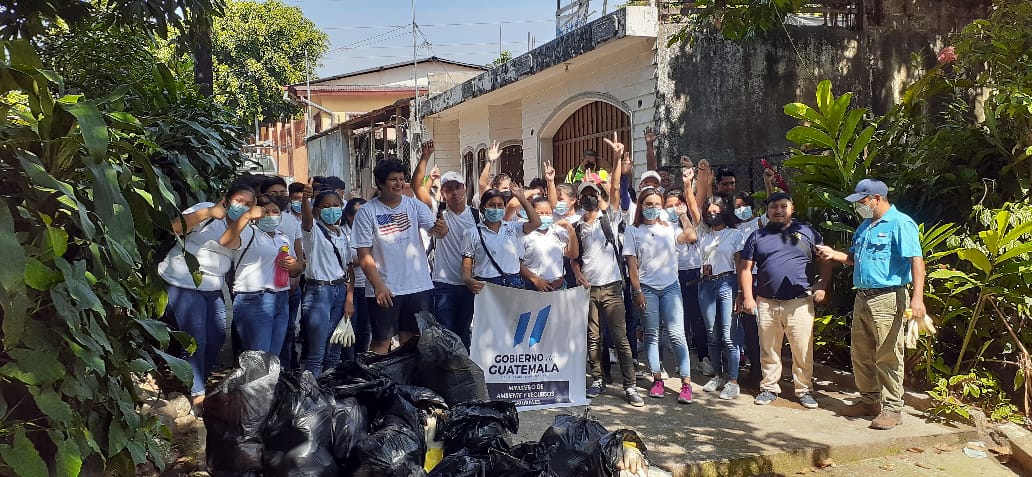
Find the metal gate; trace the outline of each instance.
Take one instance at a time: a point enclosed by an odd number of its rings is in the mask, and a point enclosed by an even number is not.
[[[616,158],[612,158],[612,150],[604,143],[603,138],[611,138],[614,131],[618,133],[618,138],[630,151],[631,143],[631,132],[630,115],[611,104],[597,100],[578,109],[566,119],[553,137],[553,166],[556,170],[556,178],[564,178],[568,171],[579,166],[585,149],[595,150],[599,157],[599,166],[611,172]]]

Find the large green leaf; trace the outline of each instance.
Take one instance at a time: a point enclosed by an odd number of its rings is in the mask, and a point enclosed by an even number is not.
[[[851,102],[852,93],[846,93],[833,101],[830,113],[828,116],[827,132],[834,137],[838,137],[841,124]],[[841,155],[843,150],[837,150],[837,154]],[[833,148],[838,146],[836,144]]]
[[[5,464],[13,470],[14,474],[20,477],[49,477],[47,466],[32,443],[27,437],[24,427],[20,426],[15,430],[12,445],[0,445],[0,456]]]
[[[55,458],[55,472],[57,477],[75,477],[80,475],[83,461],[83,457],[77,444],[73,439],[65,439],[55,443],[57,450]]]
[[[123,272],[130,270],[140,259],[135,240],[136,233],[132,216],[129,205],[121,191],[115,169],[106,164],[93,164],[88,166],[92,180],[95,212],[100,216],[107,233],[105,238],[109,244],[114,257],[120,259],[115,262]]]
[[[58,100],[61,107],[76,117],[83,140],[90,155],[95,162],[101,162],[106,160],[109,137],[108,127],[100,110],[92,102],[80,101],[76,98],[65,97]]]
[[[819,146],[831,149],[835,148],[836,142],[826,133],[818,129],[808,126],[796,126],[786,133],[786,138],[791,141],[802,146],[808,145]]]
[[[0,368],[0,374],[10,377],[31,385],[43,385],[57,381],[65,375],[66,370],[54,353],[47,351],[16,348],[6,350],[12,360]]]
[[[966,248],[958,251],[956,255],[972,264],[973,266],[987,275],[992,271],[992,264],[990,260],[982,250],[975,248]]]
[[[801,169],[807,166],[830,167],[835,167],[835,159],[831,156],[815,154],[808,155],[797,155],[790,158],[784,162],[784,166]]]
[[[169,366],[174,375],[183,383],[188,387],[192,385],[193,375],[190,365],[185,361],[157,349],[152,350],[159,355]]]
[[[5,202],[0,202],[0,265],[0,286],[9,293],[13,295],[23,293],[25,287],[24,278],[26,263],[25,252],[15,232],[13,218]]]
[[[784,113],[787,115],[797,119],[810,122],[812,126],[820,127],[826,129],[826,120],[819,112],[807,105],[802,103],[789,103],[784,106]]]
[[[824,80],[817,84],[817,110],[825,117],[830,116],[832,102],[835,101],[835,97],[831,93],[831,80]]]
[[[162,348],[167,348],[170,338],[168,327],[162,322],[150,319],[136,319],[136,323],[140,325],[148,334],[158,340]]]
[[[43,165],[35,155],[28,151],[18,149],[15,153],[25,172],[36,186],[61,192],[64,195],[58,198],[71,209],[76,211],[79,219],[78,224],[86,236],[92,237],[96,232],[94,225],[88,215],[88,209],[78,200],[73,187],[69,184],[58,180],[47,172]]]
[[[68,426],[72,423],[73,417],[72,410],[70,406],[62,400],[62,396],[52,390],[45,387],[37,388],[34,386],[29,386],[28,388],[35,401],[38,408],[47,416],[54,421],[64,426]]]
[[[849,173],[853,176],[852,179],[856,179],[856,175],[867,175],[867,165],[869,161],[865,162],[862,170],[856,170],[855,165],[857,160],[871,142],[875,132],[875,125],[870,125],[862,131],[856,138],[846,155],[843,159]]]
[[[1006,261],[1024,254],[1032,253],[1032,242],[1026,242],[1010,249],[996,259],[996,263],[1000,264]]]

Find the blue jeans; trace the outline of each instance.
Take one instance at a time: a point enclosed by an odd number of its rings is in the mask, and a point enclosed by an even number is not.
[[[690,377],[690,363],[687,343],[683,326],[683,305],[679,283],[675,282],[662,289],[656,289],[642,284],[641,288],[645,298],[646,306],[643,314],[644,334],[644,342],[651,372],[655,374],[660,373],[661,364],[659,352],[659,337],[660,319],[664,323],[671,345],[676,353],[678,361],[678,371],[682,377]]]
[[[329,338],[343,316],[347,291],[346,284],[331,285],[327,284],[315,285],[309,283],[306,288],[301,307],[302,323],[302,332],[305,338],[303,368],[312,372],[314,376],[319,376],[323,369],[335,367],[341,360],[341,345],[330,345]]]
[[[281,366],[285,369],[293,370],[298,368],[298,360],[296,348],[298,321],[298,317],[300,310],[300,304],[303,294],[300,286],[289,292],[288,311],[289,320],[287,324],[287,330],[281,352],[279,354]]]
[[[355,342],[353,346],[341,349],[342,360],[354,361],[359,354],[368,352],[372,336],[369,317],[368,302],[365,298],[365,287],[356,287],[354,290],[354,305],[355,311],[351,321],[355,337]]]
[[[697,354],[699,360],[709,357],[706,329],[699,305],[698,280],[701,275],[701,269],[690,269],[686,270],[679,270],[679,279],[684,307],[684,325],[690,346]]]
[[[272,292],[267,291],[248,293],[237,293],[234,298],[233,307],[234,318],[233,325],[240,338],[242,351],[256,350],[279,355],[282,350],[287,330],[289,318],[289,291]]]
[[[222,291],[200,291],[167,286],[168,301],[167,310],[173,314],[178,330],[191,335],[197,343],[196,351],[191,355],[183,356],[190,365],[194,376],[190,392],[192,396],[205,395],[205,381],[217,364],[219,353],[226,337],[226,309]]]
[[[458,335],[468,350],[471,342],[471,327],[473,316],[473,305],[475,296],[465,284],[457,285],[440,282],[434,282],[434,288],[432,292],[432,298],[433,314],[441,325]]]
[[[733,318],[733,312],[736,284],[736,275],[732,274],[723,278],[710,281],[703,281],[699,283],[699,302],[707,332],[709,353],[715,372],[725,374],[729,380],[738,380],[740,360],[740,351],[734,335],[734,331],[738,324]]]

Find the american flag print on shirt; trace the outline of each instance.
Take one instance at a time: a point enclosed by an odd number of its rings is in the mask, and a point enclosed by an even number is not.
[[[407,214],[399,213],[394,214],[384,214],[376,216],[378,228],[381,236],[388,236],[406,231],[410,226],[410,222]]]

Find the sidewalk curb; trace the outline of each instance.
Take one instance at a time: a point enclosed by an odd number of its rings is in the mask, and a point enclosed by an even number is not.
[[[1023,470],[1032,474],[1032,432],[1016,424],[1010,423],[996,426],[996,429],[1002,433],[1010,443],[1012,461],[1022,468]]]
[[[829,465],[846,463],[896,454],[912,447],[932,447],[938,444],[950,444],[966,442],[978,438],[978,432],[974,429],[958,429],[958,431],[918,437],[900,437],[872,444],[812,447],[775,454],[748,455],[729,460],[691,462],[670,466],[660,464],[663,468],[672,469],[673,477],[728,477],[766,475],[790,475]],[[1032,437],[1028,442],[1032,444]]]

